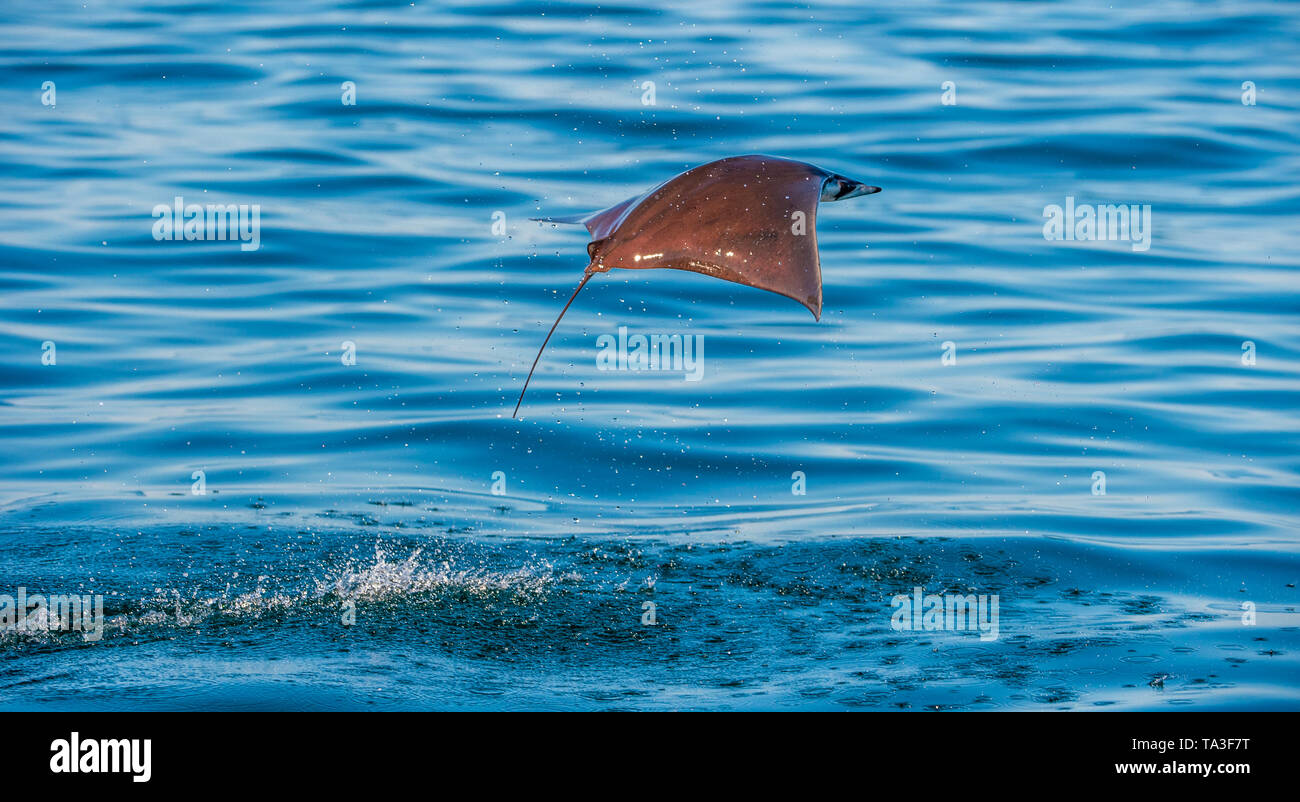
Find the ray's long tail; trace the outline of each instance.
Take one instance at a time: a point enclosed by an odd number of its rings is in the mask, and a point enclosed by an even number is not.
[[[579,293],[590,279],[598,272],[589,266],[583,278],[553,324],[535,358],[534,362],[519,396],[512,418],[516,418],[526,390],[542,354],[559,323]]]

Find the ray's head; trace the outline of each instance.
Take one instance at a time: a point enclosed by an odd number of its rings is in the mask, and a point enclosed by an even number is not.
[[[880,187],[865,184],[838,174],[831,174],[824,180],[820,201],[837,201],[876,193],[881,191]]]

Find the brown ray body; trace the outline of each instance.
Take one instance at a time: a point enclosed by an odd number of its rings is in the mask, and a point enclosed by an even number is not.
[[[806,163],[769,156],[750,155],[724,159],[690,169],[643,194],[596,213],[564,218],[548,218],[549,222],[582,223],[593,237],[588,246],[590,261],[584,276],[542,344],[516,405],[515,416],[541,355],[560,320],[587,281],[596,274],[615,268],[632,269],[669,268],[696,272],[783,295],[802,303],[819,321],[822,307],[822,286],[815,232],[816,211],[820,200],[838,200],[878,192],[879,188],[866,185]]]

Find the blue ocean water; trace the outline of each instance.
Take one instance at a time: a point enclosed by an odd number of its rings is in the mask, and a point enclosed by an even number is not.
[[[6,8],[0,40],[0,594],[102,594],[103,638],[0,624],[0,708],[146,709],[520,708],[1215,709],[1300,708],[1300,277],[1300,6],[1284,2],[788,4],[699,0],[656,4],[46,2]],[[816,222],[826,302],[820,323],[787,298],[681,271],[612,271],[589,283],[551,340],[517,421],[510,414],[539,344],[587,265],[585,231],[528,220],[608,207],[699,163],[748,152],[790,156],[885,188],[879,195],[822,205]],[[597,338],[619,331],[703,337],[703,374],[598,370]],[[258,206],[258,242],[155,240],[154,208],[187,203]],[[998,633],[895,628],[896,600],[916,592],[998,597]],[[1149,204],[1149,241],[1045,239],[1047,207]]]

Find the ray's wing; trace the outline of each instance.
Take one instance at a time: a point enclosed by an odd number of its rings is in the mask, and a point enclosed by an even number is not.
[[[815,229],[816,213],[826,172],[805,163],[776,158],[747,156],[723,160],[690,170],[639,198],[599,214],[600,224],[587,223],[595,239],[593,256],[606,268],[671,268],[701,273],[780,294],[800,302],[820,320],[822,289]],[[615,228],[603,235],[596,233],[616,209]]]
[[[571,215],[536,218],[530,219],[560,224],[580,224],[586,227],[594,239],[601,239],[607,236],[615,230],[621,217],[625,211],[645,196],[636,196],[606,209],[594,212]]]

